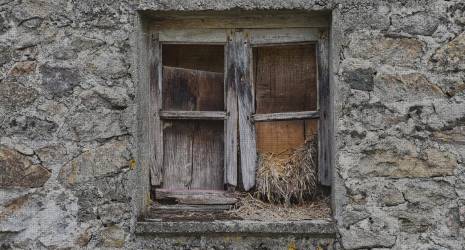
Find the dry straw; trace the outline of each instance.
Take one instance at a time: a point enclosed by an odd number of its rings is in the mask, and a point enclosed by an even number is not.
[[[259,154],[259,164],[257,172],[256,198],[276,204],[284,204],[287,206],[291,204],[302,204],[312,199],[316,191],[317,185],[317,142],[316,138],[311,138],[305,142],[302,146],[292,151],[290,150],[277,154],[269,153]]]

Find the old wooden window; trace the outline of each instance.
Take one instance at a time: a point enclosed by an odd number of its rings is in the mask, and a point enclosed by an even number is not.
[[[219,28],[215,29],[160,29],[153,32],[151,39],[151,68],[150,83],[151,107],[154,113],[151,122],[150,138],[153,142],[151,164],[151,183],[154,188],[156,200],[170,198],[178,202],[192,204],[225,204],[235,202],[227,196],[227,191],[232,189],[248,191],[254,187],[257,164],[257,155],[263,152],[279,152],[302,144],[307,138],[317,135],[319,140],[320,183],[329,186],[329,128],[328,43],[327,30],[314,28],[248,29]]]

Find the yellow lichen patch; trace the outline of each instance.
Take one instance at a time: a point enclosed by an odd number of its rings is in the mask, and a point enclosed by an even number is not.
[[[288,246],[288,250],[297,250],[297,247],[295,242],[293,240]]]
[[[132,171],[133,170],[136,168],[136,162],[133,158],[131,161],[130,159],[129,166]]]

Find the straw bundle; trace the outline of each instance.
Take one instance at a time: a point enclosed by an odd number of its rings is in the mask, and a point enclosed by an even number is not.
[[[301,204],[311,199],[315,193],[317,184],[317,140],[314,138],[308,140],[300,147],[292,151],[287,151],[279,154],[265,153],[259,155],[259,163],[257,173],[257,184],[256,195],[259,199],[273,203],[289,205],[292,203]]]

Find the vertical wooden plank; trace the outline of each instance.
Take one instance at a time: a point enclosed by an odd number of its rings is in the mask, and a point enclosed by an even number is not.
[[[152,33],[149,50],[150,80],[150,103],[149,114],[154,114],[149,116],[149,127],[148,136],[150,141],[149,148],[150,159],[149,160],[149,164],[151,168],[151,184],[155,186],[161,185],[162,181],[163,151],[163,138],[162,127],[159,112],[161,108],[162,100],[162,93],[161,86],[162,82],[161,77],[161,68],[162,64],[161,59],[161,47],[158,40],[158,33]]]
[[[256,142],[255,127],[250,118],[254,111],[254,102],[253,89],[250,77],[250,70],[251,66],[250,62],[251,54],[251,50],[248,36],[243,32],[236,32],[234,38],[235,50],[235,67],[236,75],[235,79],[237,88],[238,104],[239,130],[241,164],[242,180],[245,192],[254,187],[255,183],[256,169],[256,161],[257,157],[256,152]]]
[[[195,123],[193,134],[192,153],[192,178],[191,189],[216,190],[224,190],[223,179],[224,174],[223,161],[224,150],[223,129],[223,121],[199,121]]]
[[[164,124],[164,159],[163,163],[164,167],[163,180],[163,189],[189,189],[192,181],[192,164],[193,136],[194,132],[193,127],[194,122],[188,121],[166,121]]]
[[[225,159],[224,166],[225,170],[224,183],[233,186],[237,186],[237,142],[238,134],[237,136],[238,124],[237,101],[236,90],[236,86],[235,53],[235,42],[233,30],[228,35],[228,39],[225,50],[226,63],[225,74],[225,83],[226,109],[229,116],[225,122],[224,134],[225,144]]]
[[[321,185],[330,186],[331,182],[330,158],[332,153],[331,147],[330,128],[331,130],[330,107],[330,102],[329,69],[329,35],[327,30],[323,30],[320,35],[320,39],[318,42],[318,49],[317,51],[318,67],[319,101],[320,111],[319,138],[319,178]]]

